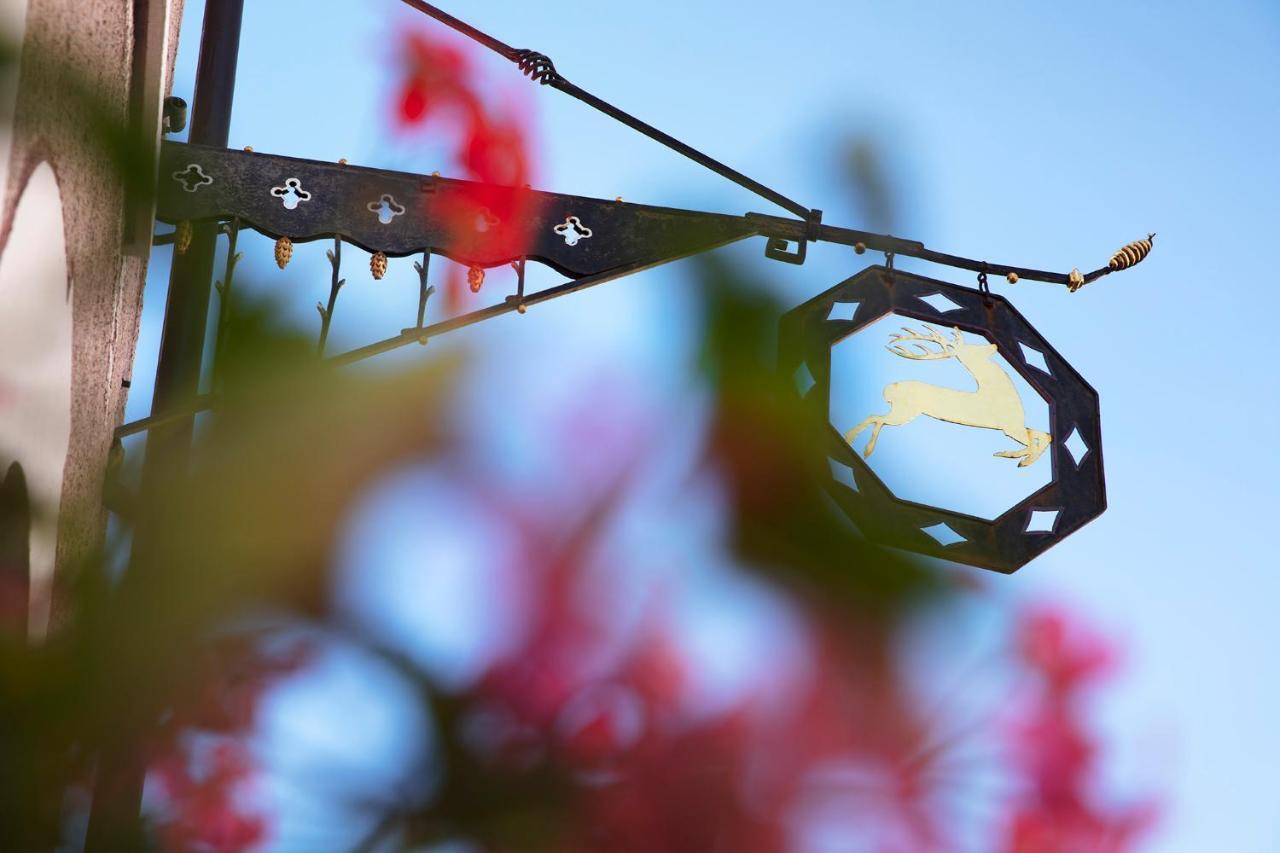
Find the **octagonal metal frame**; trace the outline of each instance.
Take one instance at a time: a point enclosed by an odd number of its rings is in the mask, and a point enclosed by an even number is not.
[[[1007,300],[999,296],[881,266],[872,266],[786,313],[780,322],[779,367],[815,418],[815,434],[829,466],[842,465],[850,469],[853,488],[828,475],[823,482],[834,500],[867,537],[908,551],[1010,574],[1104,512],[1106,504],[1098,394]],[[1052,446],[1048,456],[1052,466],[1051,481],[992,520],[898,498],[829,421],[832,346],[889,314],[982,335],[995,343],[1001,356],[1048,402]],[[1028,532],[1034,510],[1058,512],[1050,532]],[[965,539],[945,546],[923,531],[941,522]],[[1075,430],[1088,448],[1078,464],[1065,444]],[[1035,349],[1044,357],[1048,374],[1028,363],[1019,343]],[[828,319],[837,303],[857,303],[851,320]],[[923,299],[939,293],[958,307],[939,311]],[[800,390],[793,378],[807,370],[812,386]]]

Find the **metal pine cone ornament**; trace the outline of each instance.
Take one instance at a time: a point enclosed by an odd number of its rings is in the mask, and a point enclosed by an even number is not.
[[[371,257],[370,264],[370,270],[374,280],[380,280],[385,276],[388,265],[388,260],[386,255],[383,251],[378,251]]]
[[[282,271],[286,267],[291,259],[293,251],[293,244],[289,237],[280,237],[276,242],[274,252],[276,264]]]
[[[177,223],[174,235],[174,244],[176,252],[180,255],[185,254],[189,248],[191,243],[193,233],[192,224],[188,220],[184,220]]]
[[[1068,275],[1069,282],[1068,285],[1069,292],[1075,292],[1085,285],[1084,275],[1075,267]]]
[[[485,271],[479,267],[471,267],[468,272],[468,281],[470,289],[473,293],[478,293],[482,287],[485,277]]]
[[[1114,271],[1122,270],[1135,265],[1143,260],[1150,252],[1153,246],[1155,234],[1151,233],[1147,238],[1129,243],[1116,252],[1109,261],[1109,268]]]

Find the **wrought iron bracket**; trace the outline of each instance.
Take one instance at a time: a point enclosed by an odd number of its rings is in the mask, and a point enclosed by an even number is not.
[[[1078,287],[1114,271],[1109,265],[1087,274],[1053,272],[976,260],[930,250],[919,241],[822,224],[821,211],[811,210],[803,220],[753,213],[738,216],[647,205],[520,188],[490,186],[448,178],[167,141],[162,145],[157,220],[169,222],[240,218],[242,224],[274,238],[287,237],[296,243],[339,236],[367,250],[395,257],[429,251],[468,265],[488,268],[508,264],[523,257],[544,263],[569,277],[591,276],[629,267],[644,268],[755,236],[767,237],[766,256],[796,265],[805,262],[807,242],[826,242],[911,257],[971,271]],[[480,197],[527,201],[517,206],[529,214],[516,224],[485,220],[485,228],[522,229],[520,241],[494,240],[488,230],[457,228],[451,200]]]
[[[429,251],[472,267],[493,268],[527,257],[574,278],[638,264],[651,265],[756,235],[764,224],[742,217],[636,204],[520,188],[488,186],[460,180],[167,141],[162,147],[157,219],[168,223],[238,217],[243,224],[273,238],[287,237],[295,243],[338,236],[366,250],[397,257]],[[501,222],[479,206],[473,213],[474,223],[460,222],[459,207],[476,198],[492,199],[523,214],[520,222]],[[494,239],[505,233],[517,233],[517,239]]]

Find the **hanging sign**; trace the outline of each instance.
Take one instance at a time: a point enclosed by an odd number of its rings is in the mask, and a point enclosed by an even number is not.
[[[826,485],[834,500],[868,536],[906,550],[1007,573],[1013,572],[1102,513],[1106,507],[1098,395],[1006,299],[978,289],[963,287],[876,265],[861,272],[785,314],[780,325],[780,365],[814,415],[830,475]],[[940,420],[954,430],[989,429],[1003,436],[1009,446],[995,454],[1027,473],[1049,465],[1050,481],[991,520],[941,507],[928,506],[898,497],[868,463],[880,444],[894,440],[894,432],[918,419]],[[853,423],[833,422],[832,347],[856,334],[884,334],[868,327],[890,314],[904,321],[882,342],[895,357],[905,362],[953,361],[969,375],[968,388],[941,379],[936,383],[914,380],[892,381],[882,388],[883,405]],[[1003,361],[1048,403],[1048,431],[1028,426],[1025,404],[1007,369]]]

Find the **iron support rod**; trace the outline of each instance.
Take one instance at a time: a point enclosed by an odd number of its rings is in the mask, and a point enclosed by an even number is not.
[[[647,263],[631,265],[569,281],[526,296],[521,300],[509,300],[429,325],[406,328],[399,335],[324,359],[323,364],[332,367],[340,367],[417,342],[422,343],[440,335],[519,310],[520,305],[531,306],[617,279],[656,265]],[[188,418],[199,412],[213,408],[220,399],[217,395],[208,394],[192,397],[183,409],[171,413],[154,415],[120,426],[115,433],[116,438],[158,429],[179,419]]]
[[[1065,285],[1071,284],[1067,274],[982,261],[930,250],[922,242],[859,230],[821,224],[817,232],[817,241],[852,246],[860,244],[869,250],[905,256],[979,273],[984,271],[991,275],[1007,275],[1014,272],[1021,279]],[[806,239],[810,223],[757,213],[749,213],[745,216],[758,230],[760,235],[796,241]],[[1108,265],[1083,275],[1084,282],[1089,283],[1113,271]]]
[[[418,11],[431,17],[511,61],[518,61],[517,50],[489,35],[475,28],[463,21],[432,5],[421,0],[402,0],[405,4]]]
[[[1007,275],[1014,272],[1021,278],[1068,285],[1072,284],[1068,275],[1011,266],[989,264],[925,249],[922,244],[891,237],[819,226],[820,214],[743,174],[572,83],[560,75],[549,58],[537,52],[515,48],[483,32],[423,0],[401,0],[408,6],[438,21],[517,64],[521,71],[535,81],[556,89],[662,144],[740,186],[803,218],[804,222],[788,224],[788,239],[798,242],[822,240],[853,245],[860,242],[870,249],[909,256],[972,271]],[[1088,283],[1112,272],[1108,266],[1083,275],[1083,283]],[[778,224],[788,222],[774,217],[766,217]]]
[[[521,300],[507,300],[421,328],[407,328],[396,336],[328,358],[324,362],[336,368],[416,342],[421,343],[430,338],[519,310],[520,304],[529,307],[642,271],[658,264],[645,262],[617,268],[598,274],[575,279],[528,295]]]
[[[425,14],[519,65],[522,71],[544,85],[550,86],[570,96],[748,190],[802,218],[811,214],[808,208],[611,104],[568,81],[557,72],[549,59],[532,51],[518,50],[422,0],[401,0],[407,5]]]

